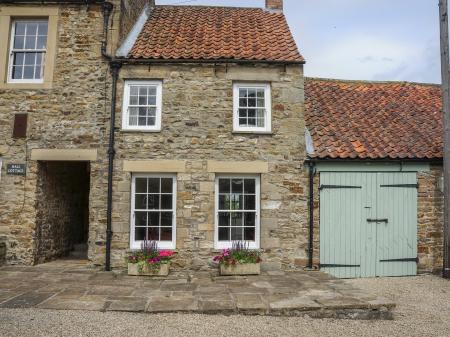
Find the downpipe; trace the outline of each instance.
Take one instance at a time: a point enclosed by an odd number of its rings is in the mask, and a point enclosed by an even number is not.
[[[309,199],[308,203],[309,209],[309,240],[308,245],[309,243],[308,250],[308,269],[313,269],[313,257],[314,249],[313,245],[314,239],[314,182],[315,166],[313,162],[309,162]]]

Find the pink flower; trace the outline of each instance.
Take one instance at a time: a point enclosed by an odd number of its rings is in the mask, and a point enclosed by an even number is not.
[[[159,252],[159,257],[170,257],[174,255],[175,253],[171,251],[167,250],[163,250]]]

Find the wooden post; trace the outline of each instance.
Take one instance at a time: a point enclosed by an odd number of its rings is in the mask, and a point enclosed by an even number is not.
[[[440,26],[441,63],[442,85],[442,94],[443,104],[444,126],[444,171],[443,175],[444,179],[444,259],[443,278],[450,278],[450,227],[449,223],[450,217],[450,71],[449,48],[449,37],[448,14],[448,0],[439,0]]]

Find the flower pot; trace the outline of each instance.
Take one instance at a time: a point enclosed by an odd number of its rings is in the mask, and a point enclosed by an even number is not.
[[[158,269],[153,269],[148,267],[148,265],[144,265],[141,269],[138,264],[128,263],[128,275],[137,276],[165,276],[169,275],[170,263],[160,264],[160,268]]]
[[[234,275],[259,275],[260,273],[260,263],[249,263],[245,264],[227,265],[221,264],[220,267],[220,274],[229,276]]]

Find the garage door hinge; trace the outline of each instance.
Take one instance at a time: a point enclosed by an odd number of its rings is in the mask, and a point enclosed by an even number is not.
[[[356,265],[340,264],[320,264],[319,266],[322,268],[326,268],[343,267],[360,267],[360,265]]]
[[[360,189],[363,187],[359,186],[354,186],[336,185],[320,185],[319,190],[328,189]]]
[[[417,258],[406,258],[392,259],[388,259],[380,260],[380,262],[414,262],[418,263],[419,261],[420,260],[416,257]]]
[[[419,188],[419,184],[393,184],[391,185],[380,185],[380,187],[391,187],[408,188]]]

